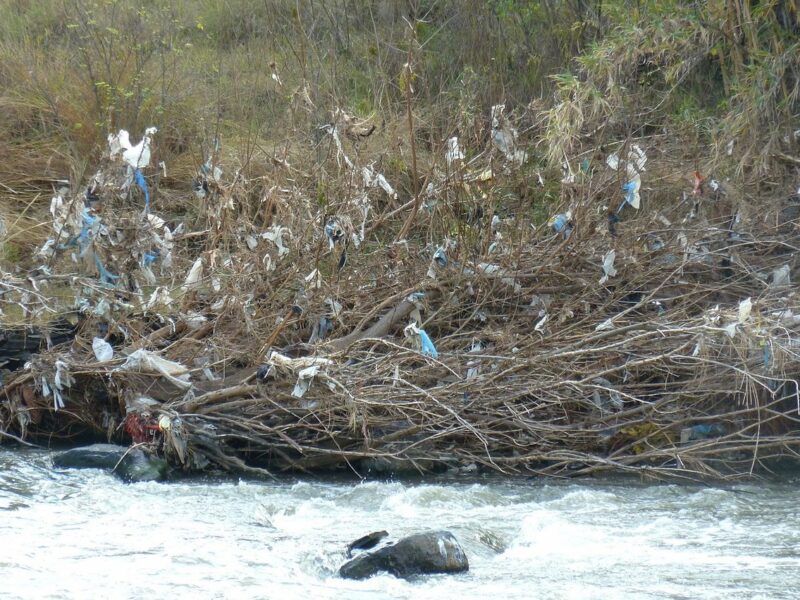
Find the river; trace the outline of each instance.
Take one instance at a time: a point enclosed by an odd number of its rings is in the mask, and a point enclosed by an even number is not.
[[[796,479],[712,487],[620,481],[495,480],[402,482],[362,482],[289,479],[273,482],[231,479],[197,479],[168,483],[126,484],[99,470],[55,471],[47,451],[0,448],[0,597],[6,599],[285,598],[520,599],[768,599],[800,597],[800,522]],[[466,549],[471,567],[467,575],[425,577],[411,582],[382,575],[363,581],[341,580],[336,574],[348,542],[370,531],[384,529],[397,536],[433,528],[451,530]]]

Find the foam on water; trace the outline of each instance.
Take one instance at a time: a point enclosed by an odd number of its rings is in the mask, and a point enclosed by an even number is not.
[[[205,480],[127,485],[101,471],[52,471],[47,453],[0,449],[0,577],[3,598],[354,598],[469,599],[495,595],[504,599],[638,599],[795,598],[800,581],[800,525],[796,512],[796,483],[714,488],[586,482],[546,483],[535,482],[339,483],[308,480],[271,482]],[[363,581],[345,581],[336,576],[347,544],[363,534],[384,528],[396,537],[428,529],[450,529],[463,545],[470,561],[470,573],[456,576],[433,576],[410,582],[383,575]]]

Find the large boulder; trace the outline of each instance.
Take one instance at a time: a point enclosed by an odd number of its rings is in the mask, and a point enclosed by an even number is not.
[[[149,455],[140,448],[131,449],[123,446],[108,444],[95,444],[90,446],[74,448],[60,453],[53,457],[54,466],[64,468],[92,468],[113,470],[114,474],[127,482],[156,481],[163,480],[167,474],[167,462],[157,457]]]
[[[396,543],[383,546],[373,551],[363,553],[345,563],[339,570],[340,577],[354,579],[363,579],[384,571],[397,577],[408,578],[418,575],[440,573],[455,573],[468,571],[469,567],[466,555],[455,537],[449,531],[436,531],[412,535],[401,539]]]

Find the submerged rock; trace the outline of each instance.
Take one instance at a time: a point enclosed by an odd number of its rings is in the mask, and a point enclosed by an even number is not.
[[[383,570],[397,577],[407,578],[417,575],[439,573],[456,573],[468,571],[469,567],[466,555],[455,537],[449,531],[436,531],[412,535],[402,539],[397,542],[360,555],[344,564],[338,573],[344,578],[357,579],[367,578]]]
[[[350,543],[347,548],[347,557],[351,558],[354,550],[368,550],[373,548],[382,540],[388,536],[388,532],[383,530],[381,531],[373,532],[362,537]]]
[[[412,461],[383,456],[365,458],[360,461],[360,468],[367,473],[374,476],[395,476],[399,477],[412,476],[417,476],[426,473],[434,472],[438,470],[443,470],[443,465],[439,464],[433,460],[420,458]]]
[[[140,448],[130,449],[126,447],[112,444],[95,444],[88,446],[71,449],[60,453],[54,456],[53,462],[56,467],[67,468],[93,468],[113,470],[114,474],[127,482],[156,481],[162,480],[166,477],[167,469],[167,462],[157,457],[149,455]]]

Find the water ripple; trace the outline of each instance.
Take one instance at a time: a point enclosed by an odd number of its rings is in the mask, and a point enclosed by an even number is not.
[[[299,598],[416,598],[428,599],[501,597],[505,600],[537,598],[574,599],[709,599],[792,598],[800,583],[800,523],[795,513],[796,483],[745,485],[724,488],[626,484],[615,482],[510,482],[506,481],[406,483],[392,482],[342,483],[308,480],[275,482],[212,480],[127,485],[101,471],[54,471],[47,452],[0,449],[0,576],[4,598]],[[409,582],[384,575],[364,581],[345,581],[336,576],[347,542],[373,530],[386,529],[396,536],[432,528],[448,528],[461,540],[471,561],[471,572],[457,577],[437,576]]]

